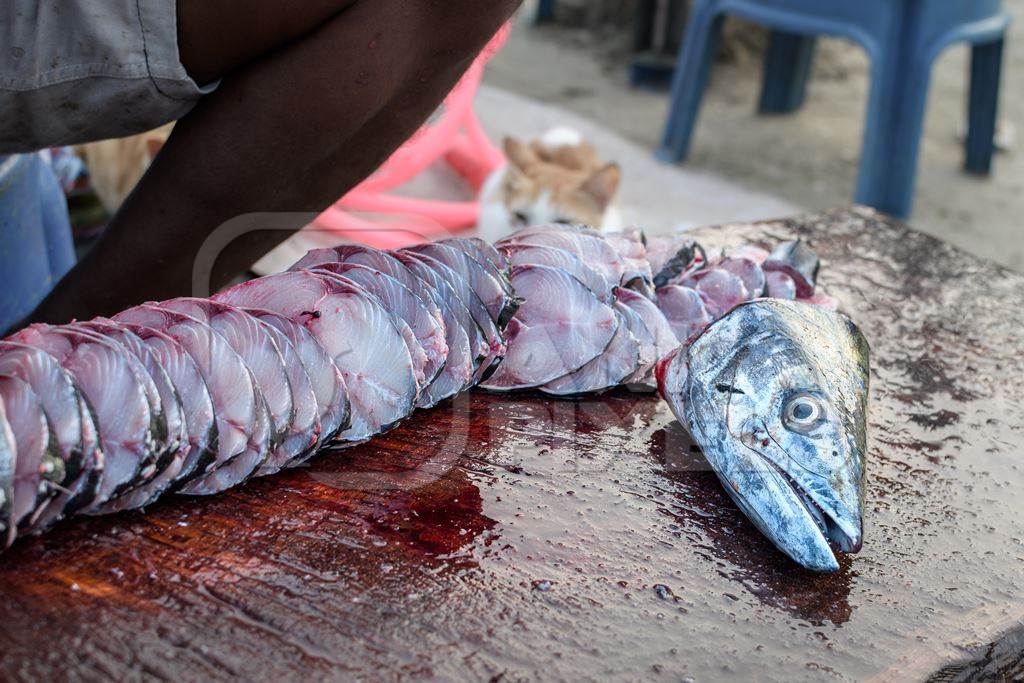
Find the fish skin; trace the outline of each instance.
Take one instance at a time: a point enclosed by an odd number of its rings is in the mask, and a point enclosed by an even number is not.
[[[53,462],[56,448],[49,423],[42,408],[40,399],[27,382],[12,376],[0,376],[0,397],[5,407],[5,416],[19,457],[14,460],[10,520],[17,536],[25,535],[23,529],[37,512],[45,506],[51,495],[43,476],[44,463]]]
[[[426,254],[402,251],[395,254],[402,253],[413,258],[421,264],[432,270],[439,279],[447,282],[454,291],[457,298],[464,304],[473,320],[481,331],[486,345],[485,358],[475,372],[473,380],[477,382],[490,376],[504,359],[507,349],[504,333],[498,327],[484,303],[466,279],[460,274],[442,262]]]
[[[211,495],[243,481],[253,474],[266,459],[269,452],[271,427],[269,412],[253,384],[252,373],[226,340],[203,321],[155,303],[135,307],[114,316],[115,321],[152,327],[169,335],[193,358],[213,400],[217,429],[217,451],[215,460],[207,469],[175,487],[175,491],[191,495]]]
[[[504,277],[494,278],[485,267],[464,252],[451,246],[440,243],[426,243],[406,248],[400,251],[431,257],[442,263],[463,277],[482,302],[495,325],[501,331],[517,310],[521,302],[512,292],[514,291]]]
[[[293,466],[307,459],[317,448],[333,439],[338,432],[348,428],[351,420],[347,389],[340,371],[323,348],[306,328],[281,315],[264,310],[247,308],[243,309],[261,321],[277,330],[293,347],[307,373],[317,406],[319,431],[317,443],[298,459],[288,465]]]
[[[658,363],[659,389],[680,422],[688,429],[733,500],[765,536],[801,566],[817,571],[836,571],[840,567],[830,542],[843,552],[858,552],[863,538],[864,481],[869,363],[869,347],[863,335],[847,317],[818,306],[785,300],[761,299],[739,305],[692,341]]]
[[[343,445],[361,442],[396,425],[413,411],[418,392],[411,356],[394,318],[372,294],[338,276],[298,269],[243,283],[218,294],[216,299],[235,306],[263,308],[278,313],[307,328],[324,348],[342,373],[348,393],[351,419],[349,427],[334,437]],[[374,344],[359,343],[369,339],[374,340]]]
[[[525,244],[510,244],[503,247],[502,251],[511,265],[543,265],[558,268],[567,272],[575,277],[595,293],[602,302],[609,303],[612,296],[612,290],[603,276],[586,264],[575,254],[564,249],[549,246]]]
[[[91,504],[97,495],[100,475],[104,464],[94,415],[71,376],[54,357],[44,351],[19,343],[4,340],[0,345],[0,375],[7,374],[27,382],[39,397],[44,411],[53,427],[65,474],[64,480],[59,482],[61,493],[56,495],[36,521],[39,530],[43,530],[64,516]]]
[[[12,519],[12,514],[14,495],[14,478],[17,459],[17,453],[13,430],[7,419],[5,405],[2,397],[0,397],[0,549],[9,548],[16,536],[16,525]]]
[[[583,231],[561,228],[535,231],[526,230],[515,233],[496,244],[500,248],[507,245],[518,244],[559,248],[573,253],[592,269],[599,273],[605,281],[605,291],[611,291],[620,284],[626,271],[622,258],[612,245],[600,237]]]
[[[52,326],[38,324],[20,331],[12,338],[50,353],[72,377],[94,412],[105,463],[100,479],[99,494],[87,511],[95,514],[109,501],[148,482],[156,475],[161,449],[151,404],[137,369],[124,350],[108,339],[64,326]]]

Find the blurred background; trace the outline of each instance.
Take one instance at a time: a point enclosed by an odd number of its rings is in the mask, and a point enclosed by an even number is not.
[[[524,224],[554,221],[583,222],[610,230],[633,226],[655,235],[701,226],[765,219],[861,203],[908,221],[913,227],[1024,273],[1024,155],[1021,150],[1024,121],[1024,28],[1011,17],[1024,13],[1024,0],[729,0],[527,0],[510,27],[496,38],[427,126],[363,184],[346,194],[297,235],[251,268],[257,275],[284,269],[311,248],[350,239],[390,248],[465,230],[493,240]],[[0,251],[0,270],[13,285],[0,290],[0,330],[27,314],[94,241],[164,144],[172,125],[125,139],[0,158],[0,226],[20,248]],[[873,59],[862,44],[875,45]]]
[[[740,189],[767,194],[801,209],[814,210],[851,203],[856,184],[869,87],[870,63],[863,49],[849,40],[825,37],[819,39],[803,107],[788,115],[758,116],[757,109],[769,32],[765,27],[727,17],[687,162],[681,168],[695,175],[715,175]],[[1024,271],[1024,156],[1021,151],[1024,117],[1024,0],[1005,0],[1004,7],[1017,16],[1005,40],[999,108],[999,146],[990,175],[981,177],[963,172],[964,140],[969,89],[970,47],[956,43],[940,54],[934,66],[928,95],[911,225],[1018,271]],[[633,86],[629,67],[636,58],[638,0],[559,0],[551,21],[535,26],[530,20],[538,8],[536,0],[527,4],[506,46],[491,62],[484,81],[491,86],[582,116],[632,142],[649,154],[660,144],[669,104],[666,90]],[[667,62],[672,65],[685,28],[687,2],[680,2],[671,27]],[[746,218],[748,213],[737,206],[735,216],[724,207],[718,222]],[[632,186],[629,169],[624,163],[623,192],[628,195]],[[679,222],[688,222],[685,202],[678,202]]]

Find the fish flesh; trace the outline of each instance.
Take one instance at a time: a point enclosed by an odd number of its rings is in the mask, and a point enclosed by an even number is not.
[[[508,351],[497,371],[480,386],[493,391],[512,391],[539,387],[576,371],[603,353],[612,341],[620,322],[613,309],[600,301],[596,295],[581,282],[565,271],[542,265],[522,265],[511,268],[510,279],[515,289],[526,300],[507,326]]]
[[[604,234],[587,226],[552,224],[526,228],[493,245],[471,238],[452,238],[389,252],[354,243],[311,251],[286,272],[234,285],[209,299],[185,298],[146,303],[113,317],[58,326],[33,326],[0,342],[0,544],[43,531],[65,517],[140,508],[169,493],[204,496],[299,464],[325,449],[347,448],[392,428],[418,408],[429,408],[474,386],[493,392],[535,391],[555,398],[590,395],[621,387],[660,391],[742,511],[783,552],[805,567],[826,572],[838,568],[837,552],[856,552],[862,544],[868,355],[865,338],[817,286],[819,262],[809,244],[797,240],[768,251],[753,245],[713,254],[686,235],[648,239],[636,229]]]
[[[757,528],[782,551],[802,566],[819,571],[838,571],[839,565],[830,543],[845,552],[857,552],[862,544],[867,401],[869,377],[869,347],[863,335],[848,318],[825,308],[788,300],[760,299],[740,305],[708,327],[697,339],[658,362],[659,389],[680,422],[689,430],[728,493]]]
[[[343,278],[318,273],[308,270],[298,270],[246,282],[219,293],[215,300],[244,308],[250,307],[272,311],[306,327],[326,351],[341,373],[347,389],[350,408],[350,425],[336,436],[334,440],[351,444],[363,441],[392,427],[411,413],[417,399],[418,389],[411,355],[394,317],[375,296]]]

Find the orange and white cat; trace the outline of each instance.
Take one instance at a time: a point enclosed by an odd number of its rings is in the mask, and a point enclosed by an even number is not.
[[[479,235],[491,243],[525,226],[556,222],[587,224],[598,229],[612,231],[622,229],[622,220],[615,201],[622,176],[618,164],[601,162],[595,149],[576,130],[557,127],[529,145],[511,137],[504,140],[504,149],[508,163],[489,177],[480,193],[481,211],[478,227]]]

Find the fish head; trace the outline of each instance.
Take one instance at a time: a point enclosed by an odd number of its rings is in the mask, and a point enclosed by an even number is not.
[[[868,344],[851,320],[840,314],[804,303],[766,298],[741,305],[716,322],[659,370],[663,394],[702,450],[731,497],[756,526],[782,551],[805,567],[819,571],[836,571],[839,567],[833,546],[843,552],[858,552],[863,537],[864,467],[868,381]]]

